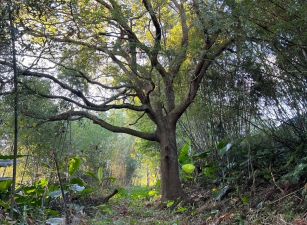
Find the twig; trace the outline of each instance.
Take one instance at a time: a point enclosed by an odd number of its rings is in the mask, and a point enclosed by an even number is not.
[[[272,179],[272,180],[274,184],[281,192],[283,194],[286,192],[276,183],[275,178],[272,171],[271,166],[270,164],[270,171]]]
[[[129,126],[131,126],[137,124],[140,119],[143,118],[146,113],[145,111],[141,116],[137,118],[135,122],[129,124]]]
[[[69,221],[69,216],[67,210],[67,204],[66,197],[64,191],[64,189],[60,173],[59,168],[59,167],[57,159],[56,151],[53,148],[53,151],[52,151],[55,163],[57,174],[60,186],[62,197],[63,199],[64,211],[66,219],[66,222],[68,225]]]
[[[28,164],[29,154],[27,154],[25,163],[24,167],[24,171],[23,171],[21,179],[20,184],[23,184],[23,182],[26,171]]]
[[[270,205],[274,204],[279,201],[283,200],[283,199],[288,197],[303,189],[304,187],[301,188],[296,190],[278,199],[272,202],[268,203]]]

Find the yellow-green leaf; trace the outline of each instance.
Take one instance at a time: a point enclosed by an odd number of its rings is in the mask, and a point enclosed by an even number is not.
[[[186,164],[182,166],[183,171],[188,174],[192,174],[194,172],[195,168],[196,167],[192,164]]]

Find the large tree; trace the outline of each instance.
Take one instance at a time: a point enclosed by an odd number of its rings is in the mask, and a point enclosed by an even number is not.
[[[240,34],[241,25],[236,1],[186,1],[182,0],[160,1],[143,0],[141,4],[137,1],[97,0],[77,1],[25,1],[16,4],[16,21],[18,25],[20,40],[20,58],[27,56],[24,65],[19,64],[20,83],[37,95],[54,100],[61,104],[62,113],[49,117],[48,121],[87,118],[104,128],[114,132],[129,134],[146,140],[158,142],[160,146],[162,196],[164,200],[181,198],[183,192],[179,176],[178,156],[176,138],[176,125],[181,116],[193,102],[201,83],[211,65],[227,51],[236,40],[242,41]],[[132,125],[118,126],[102,114],[111,110],[131,110],[140,114],[136,122],[145,115],[156,126],[152,132],[137,131]],[[52,93],[42,92],[34,85],[26,85],[29,78],[45,79],[53,82]],[[1,60],[1,65],[12,66],[9,61]]]

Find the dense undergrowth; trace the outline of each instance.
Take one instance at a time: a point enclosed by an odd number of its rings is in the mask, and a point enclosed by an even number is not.
[[[66,215],[72,224],[171,224],[266,224],[292,224],[301,225],[306,224],[307,194],[306,176],[307,172],[306,137],[304,133],[297,134],[289,128],[282,127],[274,136],[266,132],[262,132],[232,141],[224,140],[216,146],[203,152],[193,152],[191,142],[186,143],[180,151],[179,160],[182,168],[181,172],[185,193],[183,200],[160,202],[159,182],[153,187],[140,187],[134,186],[118,187],[114,178],[104,176],[101,167],[94,173],[85,173],[80,170],[81,161],[76,157],[71,159],[69,167],[70,177],[62,184],[63,192],[62,194],[59,183],[45,179],[38,181],[32,186],[20,186],[17,191],[16,199],[17,209],[14,213],[19,219],[18,221],[11,220],[9,214],[9,186],[2,182],[1,190],[0,211],[1,224],[43,224],[48,221],[52,224],[62,224],[55,221],[63,221]],[[117,187],[118,191],[108,202],[104,201],[106,195],[110,194]],[[63,193],[65,198],[66,212],[63,203]],[[279,140],[287,140],[286,144]]]
[[[95,0],[63,1],[3,0],[0,6],[0,225],[15,224],[25,225],[90,224],[183,224],[202,225],[231,224],[306,225],[307,193],[307,84],[306,80],[307,62],[307,3],[302,0],[201,0],[141,1]],[[175,201],[160,202],[168,198]]]

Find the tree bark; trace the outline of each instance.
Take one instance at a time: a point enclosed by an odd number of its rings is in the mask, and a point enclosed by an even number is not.
[[[161,174],[161,183],[162,201],[169,200],[174,200],[182,198],[183,194],[183,191],[181,186],[181,182],[179,176],[179,169],[178,158],[176,138],[176,126],[171,126],[167,124],[161,129],[157,129],[159,130],[158,134],[160,143],[160,152]]]

